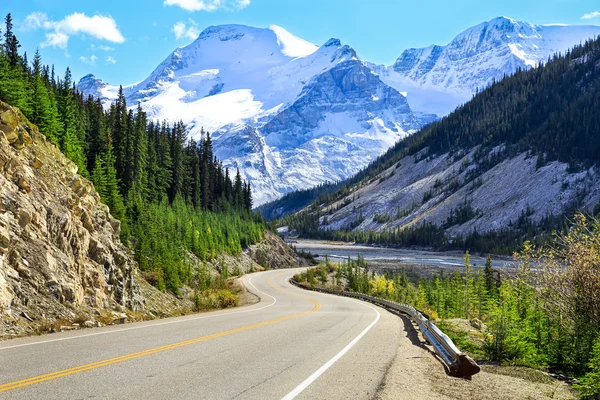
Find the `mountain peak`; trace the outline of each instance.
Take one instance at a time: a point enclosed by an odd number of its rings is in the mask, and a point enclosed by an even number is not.
[[[339,47],[341,46],[341,42],[340,39],[335,38],[331,38],[322,46],[325,47],[330,47],[332,46]]]
[[[241,38],[246,34],[260,30],[260,28],[256,28],[244,25],[238,24],[226,24],[222,25],[213,25],[208,27],[201,32],[197,40],[216,38],[222,41],[237,40]]]
[[[214,40],[222,42],[236,42],[247,41],[249,45],[258,45],[262,47],[270,47],[277,46],[284,56],[293,58],[306,56],[315,52],[318,47],[292,34],[280,26],[275,25],[271,25],[267,28],[261,28],[237,24],[222,25],[210,26],[203,31],[195,42],[196,46],[203,42]]]
[[[518,22],[518,21],[512,18],[505,16],[500,16],[495,18],[487,22],[490,23],[495,23],[493,22],[506,23],[517,24]]]
[[[95,87],[101,87],[107,85],[101,79],[97,78],[92,74],[91,73],[86,75],[79,80],[78,86],[83,85],[90,87],[94,86]]]

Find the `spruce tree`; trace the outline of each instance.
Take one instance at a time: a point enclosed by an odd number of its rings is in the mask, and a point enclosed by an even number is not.
[[[42,68],[41,61],[41,57],[38,50],[36,51],[33,63],[33,70],[32,87],[30,101],[30,106],[31,112],[29,117],[30,121],[38,126],[41,132],[45,134],[54,141],[55,139],[53,129],[51,106],[47,88],[43,80],[41,73]]]
[[[59,137],[59,145],[64,154],[77,165],[80,174],[87,176],[87,170],[83,150],[77,136],[77,129],[76,112],[71,85],[72,81],[70,68],[66,68],[65,77],[61,89],[59,105],[60,114],[60,118],[62,125],[62,131]]]
[[[147,123],[146,115],[141,107],[141,103],[138,103],[137,113],[135,115],[132,139],[133,152],[132,175],[132,186],[143,198],[147,198],[148,194],[147,168],[147,158],[148,156],[146,127]]]
[[[11,13],[7,13],[5,20],[5,30],[4,34],[5,38],[4,44],[5,52],[5,56],[7,57],[10,67],[14,68],[18,66],[20,62],[20,57],[18,53],[18,50],[21,46],[19,42],[13,32],[13,26],[12,17]]]

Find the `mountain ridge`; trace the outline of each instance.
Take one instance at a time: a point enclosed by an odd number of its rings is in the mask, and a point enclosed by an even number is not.
[[[397,144],[358,175],[337,185],[338,191],[323,194],[301,212],[285,218],[283,223],[302,235],[405,246],[418,244],[444,248],[455,246],[482,251],[514,251],[526,239],[539,239],[577,212],[600,213],[600,172],[597,155],[600,151],[600,137],[596,128],[600,122],[594,110],[600,105],[600,38],[576,48],[536,69],[525,70],[492,85],[450,115]],[[271,204],[265,211],[281,215],[278,204]]]
[[[191,44],[176,49],[144,81],[122,88],[129,103],[134,104],[139,101],[152,119],[183,120],[188,127],[190,136],[197,139],[202,128],[214,133],[215,147],[227,168],[240,168],[244,177],[252,181],[256,206],[277,198],[293,189],[308,188],[327,181],[342,180],[357,172],[398,140],[414,132],[469,99],[474,88],[485,86],[496,77],[515,72],[518,64],[502,35],[517,30],[525,33],[513,40],[532,40],[541,25],[523,23],[507,18],[497,18],[460,33],[448,46],[429,46],[429,50],[415,49],[405,51],[394,65],[388,67],[373,64],[361,59],[351,47],[334,38],[319,46],[314,46],[279,27],[257,28],[240,25],[209,26]],[[472,43],[477,38],[484,38],[488,52],[499,52],[500,67],[494,64],[478,75],[467,69],[463,75],[469,79],[469,85],[445,85],[450,81],[439,64],[442,55],[463,43]],[[341,64],[350,61],[363,65],[353,69],[354,79],[366,79],[365,70],[379,79],[370,79],[374,86],[370,91],[363,89],[361,98],[354,97],[355,104],[346,103],[342,93],[334,91],[322,96],[312,95],[312,101],[319,101],[325,107],[296,107],[307,99],[305,89],[310,88],[316,93],[326,71],[343,71]],[[81,91],[109,101],[115,99],[118,88],[88,75],[79,86]],[[381,102],[378,93],[384,85],[406,98],[391,103]],[[250,146],[224,131],[252,133],[256,145]],[[436,74],[441,85],[418,83]],[[345,147],[357,152],[350,159],[342,152]],[[285,121],[294,115],[294,122],[302,121],[301,125]],[[371,110],[348,112],[359,107]],[[289,112],[295,107],[304,114]],[[227,144],[219,144],[220,138],[227,139]],[[318,130],[332,132],[323,136]],[[278,132],[273,132],[273,126],[279,126]],[[313,138],[307,142],[300,138]]]

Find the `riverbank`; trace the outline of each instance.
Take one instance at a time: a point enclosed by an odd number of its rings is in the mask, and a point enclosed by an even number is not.
[[[379,247],[370,245],[297,238],[289,238],[285,240],[299,252],[311,252],[317,259],[322,260],[326,256],[333,262],[343,261],[350,257],[355,259],[360,255],[367,261],[370,268],[376,271],[391,270],[404,268],[409,274],[413,272],[421,276],[428,276],[441,270],[451,271],[464,269],[464,253],[458,251],[440,252],[421,250]],[[496,269],[509,269],[514,267],[514,262],[507,256],[492,256],[492,266]],[[485,264],[485,257],[477,255],[471,255],[471,264],[475,266]]]

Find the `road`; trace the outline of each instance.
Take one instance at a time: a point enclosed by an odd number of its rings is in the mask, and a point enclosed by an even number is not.
[[[16,339],[0,343],[0,399],[167,399],[367,399],[373,397],[395,355],[400,340],[407,340],[402,320],[382,309],[351,299],[304,291],[289,284],[288,280],[297,270],[278,270],[246,275],[243,279],[246,286],[261,298],[259,303],[245,307],[163,320],[59,333],[45,336]]]

